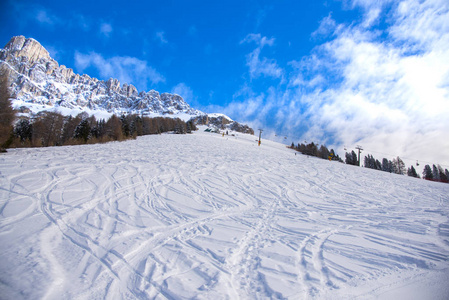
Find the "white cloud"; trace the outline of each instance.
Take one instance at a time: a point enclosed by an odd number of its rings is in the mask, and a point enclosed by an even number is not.
[[[165,32],[163,31],[159,31],[155,33],[157,40],[160,41],[161,44],[167,44],[168,42],[165,37]]]
[[[260,34],[249,34],[240,42],[241,44],[246,43],[255,42],[258,46],[250,53],[246,57],[246,64],[249,68],[249,71],[251,79],[255,79],[261,76],[271,77],[276,78],[283,78],[284,70],[277,64],[276,60],[263,57],[261,59],[260,54],[263,47],[267,45],[269,46],[273,46],[275,39],[273,38],[262,37]]]
[[[180,95],[187,103],[192,104],[193,101],[197,99],[196,98],[191,88],[184,83],[180,83],[178,84],[172,88],[171,92],[174,94]]]
[[[261,34],[255,34],[251,33],[253,34],[248,34],[240,43],[240,44],[254,42],[261,48],[262,48],[266,45],[271,46],[273,46],[275,39],[273,38],[262,37]]]
[[[45,24],[52,25],[55,23],[56,19],[57,18],[49,14],[46,10],[42,9],[39,9],[36,13],[36,20],[40,23]]]
[[[357,23],[347,24],[333,24],[330,15],[322,21],[315,34],[327,32],[329,28],[338,27],[333,39],[316,47],[310,55],[289,63],[295,71],[288,75],[288,86],[284,89],[269,88],[266,93],[237,95],[236,100],[227,108],[231,118],[267,125],[273,116],[282,117],[283,123],[273,125],[273,129],[280,133],[297,137],[296,142],[306,140],[324,143],[342,153],[344,146],[360,144],[378,159],[385,157],[391,159],[398,154],[410,164],[415,159],[442,164],[449,168],[449,138],[449,58],[449,2],[442,0],[427,0],[423,1],[405,0],[397,4],[390,1],[377,1],[360,0],[352,2],[353,6],[361,6],[365,11],[364,18]],[[260,57],[262,47],[266,45],[274,46],[274,39],[264,39],[261,35],[253,34],[247,36],[241,43],[254,42],[259,46],[246,57],[252,78],[264,75],[275,77],[283,73],[276,61]],[[381,18],[388,20],[388,26],[381,35],[379,28],[371,30],[371,26]]]
[[[165,82],[165,78],[153,68],[146,63],[148,62],[132,57],[126,57],[117,56],[110,58],[105,58],[100,54],[93,52],[86,54],[75,52],[75,65],[78,72],[82,73],[86,69],[90,67],[97,69],[100,75],[101,79],[106,80],[111,77],[116,78],[122,83],[134,84],[139,91],[146,91],[149,86],[163,82]]]
[[[333,34],[333,33],[337,27],[335,20],[332,19],[331,12],[329,15],[321,20],[318,29],[311,34],[313,38],[314,37],[323,36],[327,36]]]
[[[100,26],[100,33],[107,37],[109,37],[113,31],[112,25],[109,23],[101,23]]]
[[[440,149],[448,149],[449,141],[446,137],[449,127],[449,88],[443,84],[449,73],[449,31],[443,29],[449,18],[449,9],[437,1],[426,1],[414,7],[414,11],[422,11],[416,14],[401,15],[390,29],[391,37],[385,42],[380,42],[362,29],[349,27],[334,40],[322,46],[327,56],[319,57],[320,60],[330,60],[334,62],[333,66],[342,74],[342,83],[337,87],[320,93],[313,101],[322,102],[317,106],[310,106],[308,112],[314,124],[318,124],[318,129],[312,133],[324,139],[328,133],[337,132],[335,136],[340,143],[348,144],[363,143],[367,149],[375,150],[381,148],[387,153],[402,155],[406,157],[428,157],[436,162],[449,163],[449,155]],[[410,54],[403,50],[412,48],[420,54]],[[422,143],[429,145],[425,151],[418,145]],[[408,11],[399,5],[398,10]]]
[[[247,65],[249,68],[250,75],[252,79],[262,76],[266,76],[276,78],[281,78],[283,74],[283,69],[278,66],[277,62],[273,59],[269,59],[265,57],[260,58],[260,54],[261,48],[257,48],[253,51],[247,55]]]

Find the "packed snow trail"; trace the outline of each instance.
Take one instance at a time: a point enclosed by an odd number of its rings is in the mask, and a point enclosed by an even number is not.
[[[255,136],[240,135],[236,137],[197,132],[191,135],[162,135],[141,137],[133,141],[95,145],[11,150],[0,158],[0,291],[1,299],[257,299],[281,299],[398,298],[447,299],[449,274],[449,185],[381,172],[298,155],[281,144],[265,141],[258,148]]]

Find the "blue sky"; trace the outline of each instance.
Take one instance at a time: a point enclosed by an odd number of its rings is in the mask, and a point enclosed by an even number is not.
[[[1,17],[0,39],[5,45],[14,34],[34,38],[47,48],[54,59],[77,72],[106,80],[110,77],[135,85],[139,91],[154,89],[160,92],[177,92],[192,106],[206,112],[221,112],[240,122],[247,123],[254,128],[264,128],[264,134],[273,138],[287,137],[286,142],[314,141],[333,147],[340,155],[344,155],[344,146],[352,150],[358,143],[377,158],[401,156],[411,163],[416,159],[449,167],[449,6],[448,0],[408,0],[400,1],[380,0],[302,1],[82,1],[4,1],[0,4]]]

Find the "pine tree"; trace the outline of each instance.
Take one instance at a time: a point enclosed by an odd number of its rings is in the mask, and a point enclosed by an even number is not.
[[[358,160],[357,155],[352,149],[352,151],[351,153],[347,153],[345,154],[346,158],[345,163],[351,165],[358,165]]]
[[[381,170],[382,169],[382,165],[380,161],[376,159],[375,164],[376,164],[376,168],[377,170]]]
[[[27,140],[31,141],[32,135],[32,125],[29,121],[28,119],[20,119],[16,125],[15,126],[14,131],[14,135],[19,138],[22,143],[26,141]]]
[[[405,165],[403,161],[398,156],[395,160],[394,158],[392,163],[393,165],[393,171],[394,173],[402,175],[405,174]]]
[[[330,154],[330,153],[328,149],[325,145],[321,145],[317,154],[318,156],[319,157],[323,159],[328,159]]]
[[[382,164],[382,168],[381,170],[386,172],[390,172],[390,174],[392,170],[391,169],[391,163],[388,159],[384,158],[383,157]]]
[[[446,175],[447,169],[446,172],[442,170],[444,169],[439,165],[438,164],[439,173],[440,181],[443,182],[448,183],[449,181],[449,177]]]
[[[413,164],[407,171],[407,175],[412,177],[419,178],[419,176],[416,171],[414,167],[413,168]]]
[[[427,180],[433,180],[433,175],[432,170],[430,166],[431,165],[425,165],[423,172],[423,178]]]
[[[85,143],[88,140],[91,132],[91,129],[87,119],[85,119],[80,122],[80,124],[75,128],[74,137],[76,139],[80,139],[84,141]]]
[[[438,169],[435,165],[434,163],[433,165],[432,171],[433,179],[433,180],[438,181],[440,181],[440,174]]]

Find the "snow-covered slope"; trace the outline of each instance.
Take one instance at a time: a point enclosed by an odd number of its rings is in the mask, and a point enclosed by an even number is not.
[[[30,149],[12,149],[0,159],[0,296],[8,299],[294,299],[449,299],[449,263],[449,185],[443,184],[297,155],[285,146],[264,140],[259,148],[253,135],[230,137],[200,131],[190,135],[165,135],[147,136],[126,142],[79,146]]]

